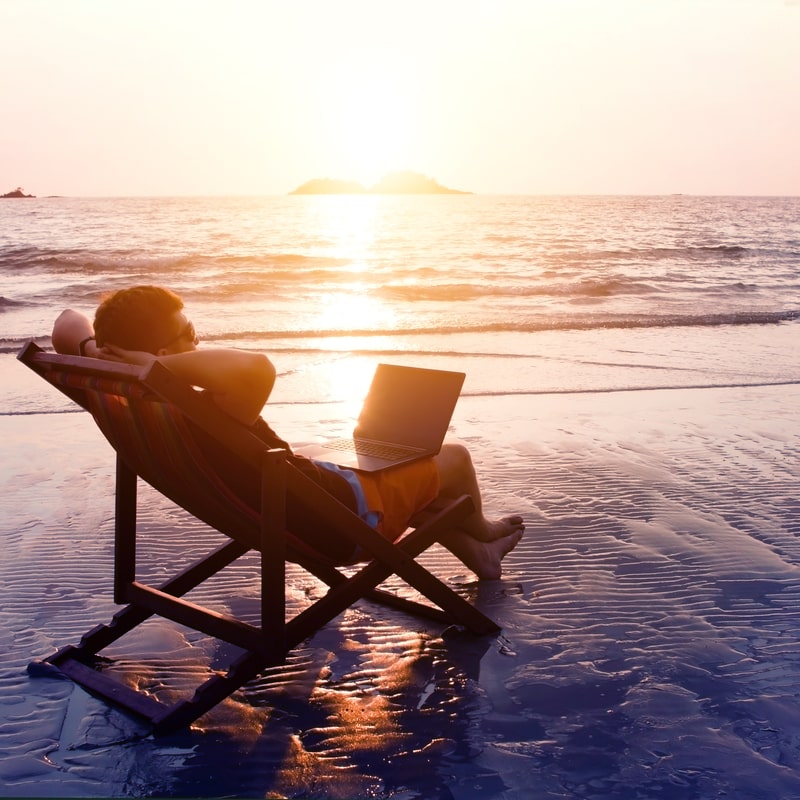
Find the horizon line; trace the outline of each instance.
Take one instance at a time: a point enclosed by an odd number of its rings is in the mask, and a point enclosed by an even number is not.
[[[242,192],[155,194],[146,193],[128,194],[52,194],[0,199],[17,200],[72,199],[148,199],[189,198],[286,197],[458,197],[463,199],[467,197],[650,197],[737,198],[800,198],[800,192],[791,194],[759,193],[636,192],[481,192],[475,191],[443,192],[373,192],[369,191],[361,193],[336,192],[324,193],[299,193],[289,192]]]

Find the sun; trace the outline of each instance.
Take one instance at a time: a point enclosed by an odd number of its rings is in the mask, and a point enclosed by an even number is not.
[[[358,181],[368,188],[389,172],[410,168],[413,164],[413,153],[418,124],[409,86],[401,79],[386,72],[371,71],[367,64],[360,67],[341,68],[329,78],[325,95],[325,123],[322,131],[327,162],[342,173],[328,176]]]

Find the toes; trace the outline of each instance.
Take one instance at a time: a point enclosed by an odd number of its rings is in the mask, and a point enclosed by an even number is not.
[[[525,527],[523,517],[519,515],[512,515],[503,518],[503,522],[510,528],[514,531],[524,531]]]
[[[523,531],[516,531],[498,541],[502,544],[502,552],[501,559],[515,548],[521,540],[523,536]]]

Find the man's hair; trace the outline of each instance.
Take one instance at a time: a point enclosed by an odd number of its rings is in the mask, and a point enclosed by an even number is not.
[[[99,347],[110,344],[126,349],[156,353],[177,335],[172,317],[183,309],[183,300],[170,290],[157,286],[145,285],[123,289],[106,296],[96,310],[94,322],[96,341]]]

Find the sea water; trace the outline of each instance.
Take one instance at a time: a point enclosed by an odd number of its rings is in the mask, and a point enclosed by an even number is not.
[[[4,443],[0,631],[0,794],[48,796],[288,796],[412,798],[656,797],[674,800],[732,796],[761,800],[798,796],[798,476],[797,397],[800,378],[797,338],[800,322],[800,198],[457,197],[285,197],[234,199],[43,199],[0,202],[0,421]],[[377,360],[458,367],[468,374],[454,424],[475,457],[488,510],[523,512],[528,529],[499,582],[475,582],[443,552],[430,551],[432,570],[474,600],[504,627],[498,639],[447,636],[366,604],[343,616],[186,733],[163,742],[136,739],[134,724],[61,680],[28,677],[24,668],[112,615],[113,459],[91,423],[72,407],[13,358],[29,337],[48,348],[53,318],[66,305],[90,313],[106,291],[138,283],[161,283],[179,291],[205,343],[267,351],[280,375],[266,413],[282,433],[315,422],[321,432],[344,423],[346,404],[360,393]],[[211,642],[155,624],[108,656],[153,687],[178,684],[223,662]],[[144,489],[139,511],[147,548],[157,555],[200,548],[208,535]],[[244,565],[229,584],[210,585],[203,594],[224,609],[257,613],[257,568]],[[290,577],[289,603],[300,604],[315,587]],[[671,387],[712,387],[740,387],[670,392]]]
[[[160,283],[180,293],[204,343],[268,351],[280,373],[273,402],[315,402],[341,399],[350,391],[361,391],[377,359],[466,370],[465,395],[588,391],[677,386],[731,385],[793,381],[800,379],[800,360],[793,345],[800,322],[800,198],[691,197],[547,197],[467,196],[285,196],[234,198],[46,198],[0,201],[0,353],[11,355],[30,337],[47,348],[53,320],[61,308],[74,307],[89,314],[106,292],[135,284]],[[0,414],[22,410],[8,359],[1,359],[6,392],[0,387]],[[49,401],[32,397],[33,408],[47,410]]]

